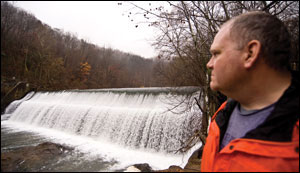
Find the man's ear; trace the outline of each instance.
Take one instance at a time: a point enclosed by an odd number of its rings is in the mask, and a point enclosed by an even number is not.
[[[245,49],[246,57],[244,63],[244,67],[248,69],[252,67],[257,60],[261,51],[261,43],[257,40],[251,40],[247,45]]]

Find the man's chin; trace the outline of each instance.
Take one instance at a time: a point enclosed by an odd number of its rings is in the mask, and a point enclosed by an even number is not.
[[[210,82],[210,86],[211,90],[216,91],[218,91],[218,87],[215,85],[211,83]]]

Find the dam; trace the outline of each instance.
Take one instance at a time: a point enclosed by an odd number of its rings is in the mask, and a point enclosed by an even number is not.
[[[112,171],[121,170],[130,165],[140,163],[147,163],[155,170],[167,169],[169,166],[174,165],[184,167],[192,153],[201,146],[201,142],[197,142],[188,152],[178,152],[178,149],[182,148],[190,138],[194,134],[195,130],[199,130],[201,126],[201,112],[193,99],[198,96],[199,87],[192,87],[162,88],[158,87],[156,88],[129,88],[107,89],[72,90],[56,91],[50,92],[43,91],[35,92],[31,92],[21,99],[13,102],[6,108],[5,112],[1,117],[1,132],[8,136],[15,133],[28,133],[40,136],[45,141],[50,141],[74,147],[78,153],[84,153],[77,162],[82,162],[85,167],[90,163],[95,164],[98,159],[110,163],[103,167],[97,167],[86,171]],[[7,142],[1,143],[1,152],[4,151],[26,145],[38,145],[38,139],[36,143],[27,144],[24,140],[21,144],[15,144],[11,141],[18,141],[17,139],[6,137]],[[64,163],[64,167],[73,167],[69,165],[67,160],[57,162]],[[59,171],[65,171],[62,167]],[[78,171],[74,167],[74,170],[68,171]],[[55,166],[54,162],[51,166]]]

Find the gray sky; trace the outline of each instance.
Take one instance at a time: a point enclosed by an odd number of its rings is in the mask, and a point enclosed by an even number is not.
[[[154,39],[155,29],[146,25],[148,24],[139,25],[136,29],[135,25],[135,21],[144,20],[143,18],[134,17],[134,22],[131,22],[131,18],[127,18],[131,7],[127,2],[122,2],[122,5],[118,5],[118,1],[14,1],[14,5],[21,8],[30,13],[40,20],[53,28],[57,28],[61,29],[65,32],[70,32],[77,35],[79,39],[84,39],[91,43],[95,44],[101,47],[108,47],[130,53],[136,54],[146,58],[150,58],[155,56],[158,54],[151,45],[151,43]],[[141,2],[134,2],[134,3],[143,7],[149,7],[149,1],[145,1]],[[167,4],[164,2],[155,2],[159,4]],[[154,2],[151,3],[153,7]]]

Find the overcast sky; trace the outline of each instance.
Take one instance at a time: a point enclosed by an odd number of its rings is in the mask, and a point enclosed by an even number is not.
[[[141,18],[135,17],[133,23],[130,18],[127,17],[131,7],[127,2],[122,2],[122,5],[117,5],[122,1],[47,1],[14,1],[14,5],[21,8],[30,13],[40,20],[53,28],[57,28],[61,29],[65,32],[70,32],[77,35],[78,39],[84,39],[91,43],[95,44],[101,47],[108,47],[141,56],[145,58],[152,58],[158,54],[151,45],[151,43],[154,39],[155,29],[146,25],[148,24],[140,25],[136,28],[136,21],[143,19]],[[150,2],[145,1],[141,2],[133,2],[144,7],[149,7]],[[155,2],[161,4],[165,4],[165,2]],[[153,7],[154,2],[151,3]]]

